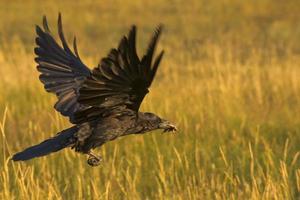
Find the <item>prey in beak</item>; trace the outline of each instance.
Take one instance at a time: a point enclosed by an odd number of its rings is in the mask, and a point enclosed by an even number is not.
[[[163,129],[163,133],[167,132],[171,132],[175,133],[177,131],[177,127],[173,124],[170,122],[166,120],[162,120],[160,124],[159,125],[159,129]]]

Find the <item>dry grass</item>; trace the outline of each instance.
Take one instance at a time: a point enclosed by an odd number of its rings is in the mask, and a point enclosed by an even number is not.
[[[290,0],[282,4],[278,1],[267,0],[246,2],[242,1],[191,1],[187,3],[180,1],[172,1],[168,2],[157,0],[151,3],[114,1],[94,4],[90,0],[75,4],[70,1],[47,1],[42,5],[32,0],[25,5],[17,1],[12,2],[0,1],[0,140],[1,144],[0,163],[0,199],[264,199],[300,199],[300,60],[299,53],[300,45],[299,2]],[[155,24],[163,22],[166,28],[159,48],[164,48],[167,52],[151,91],[142,106],[142,110],[150,110],[177,123],[180,130],[177,135],[162,135],[158,132],[139,136],[130,136],[108,143],[99,150],[104,158],[103,166],[91,169],[86,163],[86,158],[69,150],[24,163],[13,163],[8,159],[11,154],[44,139],[69,126],[67,120],[57,114],[52,107],[55,101],[55,97],[44,92],[33,63],[34,25],[40,23],[42,14],[49,15],[51,28],[55,30],[55,21],[58,10],[63,13],[66,34],[70,40],[73,32],[78,36],[79,46],[84,61],[92,67],[119,39],[132,23],[137,23],[140,27],[139,43],[142,49]]]

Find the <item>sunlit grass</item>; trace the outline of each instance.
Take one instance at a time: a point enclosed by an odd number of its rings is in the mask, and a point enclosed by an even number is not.
[[[26,9],[28,13],[24,16],[18,13],[9,13],[1,6],[0,15],[7,18],[1,17],[0,70],[0,141],[1,145],[0,162],[0,199],[261,199],[300,199],[300,68],[299,45],[294,35],[299,35],[292,9],[298,3],[289,0],[285,8],[278,4],[271,4],[272,1],[255,1],[248,5],[239,1],[224,1],[220,4],[215,0],[205,6],[202,1],[191,1],[190,5],[181,5],[179,0],[170,5],[158,0],[153,3],[130,3],[125,5],[119,1],[114,1],[114,5],[106,3],[93,5],[89,2],[74,4],[60,2],[56,4],[48,2],[39,8],[36,1],[29,1],[27,5],[16,3],[8,3],[7,7],[11,12]],[[140,54],[153,27],[159,22],[164,22],[166,27],[159,49],[166,49],[166,54],[150,92],[142,106],[142,111],[152,111],[178,124],[179,130],[178,135],[156,133],[128,136],[106,144],[99,151],[104,159],[103,165],[96,168],[89,167],[86,163],[86,157],[68,150],[24,163],[13,163],[8,159],[12,154],[47,138],[70,125],[67,120],[54,111],[53,107],[56,97],[45,92],[39,80],[35,67],[33,51],[34,41],[34,23],[40,23],[42,14],[50,12],[50,25],[55,33],[56,27],[55,21],[58,10],[62,11],[64,17],[65,31],[70,41],[73,33],[79,36],[79,50],[83,55],[83,60],[91,67],[96,65],[100,57],[119,41],[121,34],[126,32],[131,23],[136,23],[140,26],[139,44]],[[290,9],[289,13],[276,22],[279,8]],[[228,25],[227,34],[223,35],[219,29],[225,30]],[[10,21],[14,26],[5,28]],[[132,11],[140,14],[138,19]],[[265,11],[261,8],[268,7],[270,11]],[[75,12],[81,10],[82,16]],[[240,8],[235,16],[236,7]],[[187,15],[179,15],[187,11]],[[204,24],[209,25],[206,30]]]

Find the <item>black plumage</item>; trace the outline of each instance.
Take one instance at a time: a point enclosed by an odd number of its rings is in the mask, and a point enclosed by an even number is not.
[[[157,129],[162,129],[165,131],[175,131],[176,127],[168,121],[163,119],[152,113],[147,113],[139,112],[140,106],[145,96],[148,92],[156,73],[164,52],[160,52],[157,57],[153,58],[157,43],[162,30],[161,25],[156,29],[151,40],[144,56],[140,60],[136,50],[136,27],[132,26],[128,36],[124,36],[120,42],[118,48],[113,48],[106,57],[103,58],[98,65],[91,71],[81,60],[78,52],[75,37],[73,44],[74,52],[70,49],[64,37],[61,20],[61,16],[59,13],[58,22],[58,32],[62,47],[57,43],[53,37],[48,26],[46,17],[43,18],[43,29],[36,25],[36,33],[37,33],[35,53],[38,56],[34,59],[38,64],[37,69],[41,73],[39,78],[44,85],[46,91],[56,94],[58,100],[55,105],[55,109],[63,115],[69,117],[70,121],[74,126],[63,131],[54,137],[14,155],[12,158],[14,161],[25,160],[44,155],[60,150],[66,147],[73,147],[77,152],[81,152],[89,155],[88,164],[95,165],[99,164],[100,158],[92,154],[91,150],[102,145],[106,142],[128,134],[136,134],[148,132]]]

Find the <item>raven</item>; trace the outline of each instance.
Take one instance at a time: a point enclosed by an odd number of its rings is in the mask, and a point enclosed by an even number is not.
[[[98,66],[91,70],[82,62],[78,53],[75,36],[73,43],[73,52],[69,47],[64,36],[62,26],[61,14],[59,12],[58,21],[58,32],[62,46],[56,42],[51,33],[45,15],[43,18],[43,28],[36,26],[36,47],[34,51],[36,55],[37,69],[40,73],[39,79],[44,85],[45,90],[55,94],[58,98],[54,108],[64,116],[68,117],[73,126],[67,129],[62,131],[55,136],[46,140],[39,144],[30,147],[21,152],[15,154],[12,158],[13,161],[23,161],[42,156],[70,147],[74,150],[88,155],[88,164],[92,166],[98,166],[102,159],[100,155],[95,155],[91,150],[100,146],[121,136],[132,134],[140,134],[158,129],[162,129],[166,132],[174,132],[178,129],[172,123],[152,113],[146,112],[139,112],[139,108],[154,78],[163,55],[164,51],[160,52],[157,57],[153,60],[154,53],[158,39],[162,30],[162,26],[157,27],[151,39],[145,54],[140,60],[136,51],[136,26],[132,26],[128,35],[122,38],[117,48],[113,48],[106,57],[102,58]]]

